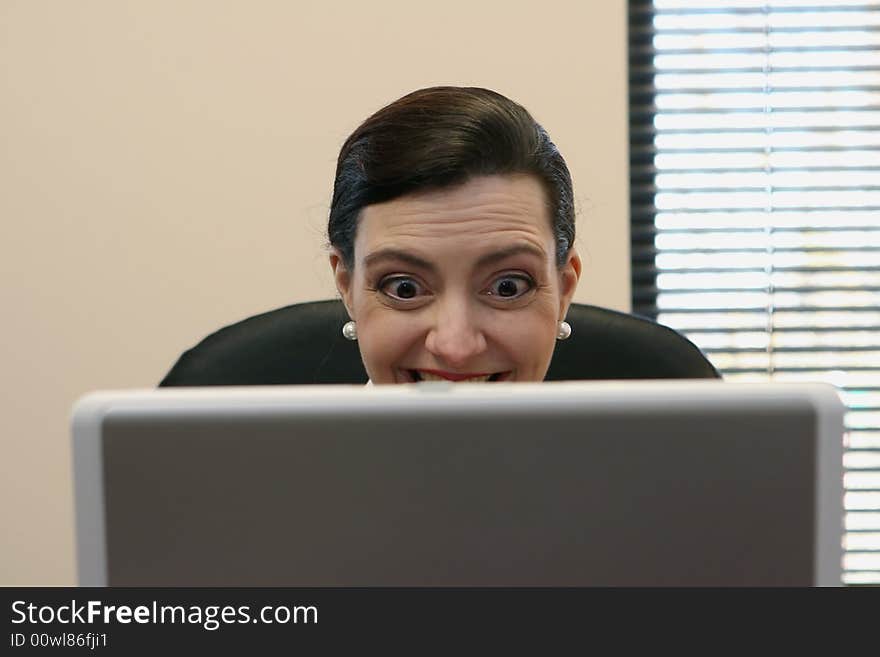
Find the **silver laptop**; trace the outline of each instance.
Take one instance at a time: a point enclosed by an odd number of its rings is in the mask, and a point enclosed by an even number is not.
[[[73,446],[79,583],[83,585],[144,586],[782,586],[839,585],[841,577],[843,407],[834,388],[820,384],[740,384],[698,381],[459,384],[429,383],[391,386],[330,386],[167,389],[93,393],[78,401],[73,413]]]

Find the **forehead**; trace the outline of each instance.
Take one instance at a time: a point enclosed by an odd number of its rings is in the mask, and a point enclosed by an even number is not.
[[[414,248],[430,252],[442,247],[444,241],[459,243],[457,248],[477,247],[489,243],[499,247],[498,241],[524,241],[552,252],[553,237],[545,191],[540,181],[532,175],[518,174],[476,177],[458,186],[407,195],[384,203],[367,206],[361,213],[355,245],[356,258],[361,258],[373,251],[390,245],[402,248]]]

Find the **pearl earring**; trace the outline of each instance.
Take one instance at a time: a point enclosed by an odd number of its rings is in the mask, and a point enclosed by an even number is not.
[[[571,335],[572,331],[571,327],[569,323],[565,321],[558,321],[557,334],[556,336],[557,340],[564,340],[568,339]]]
[[[357,340],[357,331],[356,322],[352,321],[348,321],[343,325],[342,329],[342,333],[344,337],[348,340],[355,341]]]

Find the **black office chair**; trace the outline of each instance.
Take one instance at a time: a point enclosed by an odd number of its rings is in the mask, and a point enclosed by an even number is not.
[[[218,330],[184,353],[159,385],[176,386],[366,383],[367,378],[356,343],[346,340],[341,333],[341,327],[349,319],[340,300],[331,300],[295,304],[254,316]],[[695,345],[674,330],[643,318],[586,304],[572,304],[566,319],[572,327],[572,338],[557,343],[546,380],[579,380],[720,378],[716,370]]]

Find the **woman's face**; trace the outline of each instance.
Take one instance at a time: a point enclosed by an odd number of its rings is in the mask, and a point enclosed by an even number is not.
[[[553,352],[558,321],[564,319],[580,274],[581,263],[573,248],[564,267],[556,267],[555,246],[544,189],[537,178],[523,174],[476,177],[456,187],[416,193],[364,208],[359,219],[352,270],[348,270],[335,249],[330,257],[336,284],[351,317],[357,322],[358,342],[367,373],[374,383],[403,383],[441,378],[451,380],[543,381]]]

